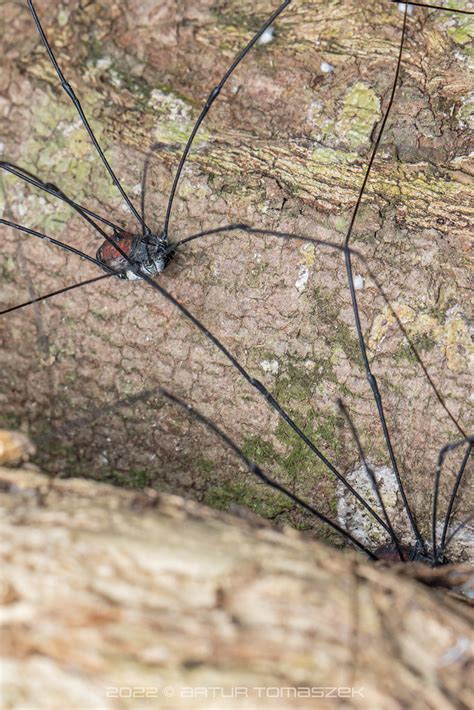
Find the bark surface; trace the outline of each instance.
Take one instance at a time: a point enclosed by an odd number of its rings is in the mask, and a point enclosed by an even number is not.
[[[235,464],[220,444],[149,391],[164,384],[220,422],[251,456],[300,494],[351,525],[352,514],[341,513],[341,492],[334,480],[204,338],[170,306],[144,285],[109,280],[2,318],[2,416],[8,426],[30,430],[38,448],[38,459],[48,472],[90,476],[128,486],[152,486],[226,508],[235,503],[272,518],[325,532],[285,501],[235,474]],[[357,0],[295,1],[277,24],[272,42],[256,47],[227,85],[202,128],[180,185],[170,229],[172,241],[205,228],[239,221],[342,243],[393,80],[403,18],[395,3]],[[465,400],[470,380],[467,282],[468,226],[472,201],[469,157],[469,42],[473,32],[470,18],[416,8],[409,20],[399,88],[355,230],[353,245],[365,253],[451,411],[466,431],[470,422]],[[238,234],[193,243],[176,258],[160,279],[268,387],[345,476],[360,467],[359,455],[334,402],[341,396],[353,414],[373,466],[384,467],[387,456],[357,348],[343,260],[331,250]],[[182,148],[202,104],[233,58],[277,3],[260,0],[71,2],[38,0],[37,8],[58,58],[117,174],[138,205],[143,159],[152,144],[160,142],[151,166],[146,202],[148,219],[157,232],[162,227],[167,197]],[[1,27],[0,120],[2,155],[56,183],[70,196],[133,229],[133,221],[111,185],[52,70],[24,3],[2,3]],[[429,536],[429,508],[437,450],[460,434],[438,402],[362,262],[355,266],[362,322],[408,494],[424,535]],[[97,274],[92,266],[2,228],[2,302],[11,305]],[[3,214],[94,254],[99,242],[95,234],[66,208],[6,175],[2,176]],[[402,534],[410,538],[398,495],[390,488],[388,505]],[[448,458],[441,499],[445,506],[462,452]],[[360,520],[353,530],[375,545],[383,542],[378,532]],[[468,511],[467,491],[462,492],[457,521]],[[133,397],[147,390],[142,402]]]
[[[472,708],[472,608],[453,591],[472,580],[472,571],[458,565],[435,571],[414,566],[391,569],[367,563],[353,553],[336,551],[288,528],[278,532],[266,524],[230,516],[180,498],[151,491],[136,493],[81,479],[51,481],[37,471],[0,469],[2,548],[2,631],[3,707],[46,709],[139,708],[224,710],[236,708],[313,708],[322,701],[326,707],[417,708]]]

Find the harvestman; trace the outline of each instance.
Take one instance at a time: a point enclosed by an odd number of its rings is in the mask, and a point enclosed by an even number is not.
[[[274,11],[235,59],[208,97],[185,145],[171,188],[161,234],[154,233],[145,222],[144,196],[149,155],[143,172],[141,212],[136,209],[107,160],[93,132],[73,89],[64,76],[43,29],[32,0],[26,0],[47,53],[60,82],[76,109],[98,155],[138,225],[139,232],[129,232],[72,200],[53,184],[45,182],[25,169],[7,162],[0,162],[1,168],[37,188],[63,201],[79,214],[104,240],[95,258],[37,231],[1,218],[1,223],[23,233],[45,240],[98,266],[105,274],[64,288],[2,311],[3,315],[58,294],[113,276],[130,280],[141,279],[171,303],[209,339],[249,384],[253,386],[339,481],[357,500],[387,533],[391,541],[387,548],[389,555],[397,555],[400,560],[418,559],[436,565],[445,562],[445,549],[467,520],[448,537],[455,502],[471,452],[474,437],[466,435],[447,407],[393,309],[391,311],[414,353],[438,399],[462,436],[460,440],[449,444],[441,449],[435,474],[432,516],[431,550],[421,534],[405,493],[384,412],[382,400],[376,380],[371,370],[361,325],[352,269],[353,256],[365,261],[361,255],[350,247],[351,236],[371,170],[393,102],[398,82],[406,33],[408,2],[405,6],[398,58],[390,97],[371,154],[343,246],[305,236],[254,228],[244,224],[231,224],[189,236],[173,244],[169,242],[169,226],[179,181],[195,137],[204,119],[232,73],[266,31],[291,4],[291,0],[286,0]],[[261,382],[251,376],[223,344],[183,305],[151,277],[162,272],[178,249],[199,238],[240,230],[258,236],[271,236],[288,240],[300,240],[337,250],[344,254],[347,276],[359,346],[368,381],[372,391],[391,464],[415,539],[414,547],[403,546],[393,527],[381,496],[375,475],[367,461],[354,424],[345,406],[340,402],[340,407],[349,425],[360,455],[377,496],[382,516],[361,496],[301,429]],[[242,450],[219,428],[200,413],[167,391],[160,390],[162,396],[185,410],[198,421],[208,427],[238,455],[250,472],[334,529],[373,559],[387,555],[386,550],[372,551],[340,526],[267,475],[243,454]],[[464,445],[466,451],[457,474],[449,501],[439,546],[436,535],[439,485],[443,462],[447,452]],[[385,302],[391,308],[389,301],[373,273],[367,268],[369,274],[381,292]],[[410,4],[438,10],[448,10],[439,6],[419,3]],[[468,11],[449,9],[453,13],[474,14]]]

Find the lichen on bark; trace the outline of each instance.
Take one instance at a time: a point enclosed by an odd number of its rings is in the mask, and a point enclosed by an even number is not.
[[[334,512],[338,488],[222,359],[175,311],[142,285],[108,281],[15,314],[4,322],[2,384],[9,397],[2,403],[4,417],[17,417],[37,440],[40,460],[52,473],[65,471],[116,482],[139,482],[145,470],[148,484],[203,500],[218,489],[221,502],[237,492],[235,463],[217,442],[156,398],[94,415],[116,399],[163,384],[203,408],[241,444],[258,440],[267,457],[262,462],[328,512]],[[237,221],[342,242],[394,75],[402,18],[394,3],[333,0],[327,3],[295,1],[275,26],[275,40],[250,54],[212,109],[181,180],[170,232],[173,241],[200,229]],[[417,8],[410,19],[399,88],[354,233],[354,245],[364,253],[421,350],[432,377],[463,427],[468,426],[464,395],[469,382],[467,329],[467,226],[472,215],[466,125],[469,81],[465,21]],[[334,436],[335,402],[341,396],[354,412],[370,458],[380,466],[388,461],[357,349],[342,259],[319,246],[309,251],[275,239],[236,234],[196,243],[177,257],[161,279],[271,389],[284,395],[293,415],[344,473],[357,468],[357,450],[342,423]],[[76,90],[114,168],[137,204],[144,156],[155,141],[162,143],[151,164],[146,213],[156,231],[162,227],[167,195],[185,138],[207,94],[269,10],[267,1],[178,3],[129,0],[123,3],[39,2],[38,9],[65,72]],[[133,222],[101,167],[52,71],[26,9],[9,3],[2,7],[2,52],[5,68],[0,77],[1,157],[18,162],[130,229]],[[438,405],[361,262],[357,267],[363,287],[358,291],[364,330],[385,400],[389,423],[412,502],[425,530],[429,527],[427,508],[437,451],[458,433]],[[3,294],[8,305],[38,294],[96,274],[92,268],[31,240],[23,240],[24,267],[18,265],[18,236],[5,232]],[[95,234],[62,207],[4,175],[2,193],[16,219],[94,254],[98,244]],[[296,511],[283,510],[277,518],[300,526],[313,524]],[[267,502],[256,510],[277,515],[278,507]],[[321,62],[330,62],[335,71],[321,72]],[[197,464],[203,458],[215,464],[210,470]],[[444,501],[452,478],[443,479]],[[268,370],[261,363],[275,361],[279,367]],[[88,426],[73,426],[85,416]]]

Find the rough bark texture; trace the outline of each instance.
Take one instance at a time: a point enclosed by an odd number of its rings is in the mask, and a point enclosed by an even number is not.
[[[164,383],[221,422],[251,456],[274,471],[284,483],[335,515],[340,494],[334,481],[198,332],[144,285],[107,281],[2,319],[2,414],[10,425],[27,427],[35,437],[42,465],[49,471],[177,492],[226,508],[233,502],[304,528],[314,523],[263,488],[235,476],[235,466],[220,444],[154,396],[114,410],[100,409],[120,398]],[[276,25],[274,42],[256,48],[228,84],[201,131],[179,190],[170,235],[173,240],[201,229],[236,221],[342,242],[393,78],[402,22],[396,3],[357,0],[295,1]],[[467,238],[470,193],[468,154],[469,18],[416,9],[409,21],[399,89],[355,231],[354,244],[366,254],[453,413],[466,428],[469,414],[465,402],[468,375]],[[194,244],[180,254],[162,277],[162,282],[215,332],[254,374],[262,379],[344,474],[359,467],[358,453],[334,405],[341,396],[353,413],[374,466],[388,461],[357,349],[342,259],[327,250],[237,234]],[[208,92],[275,3],[261,0],[70,2],[38,0],[37,7],[62,65],[116,171],[137,203],[144,155],[154,141],[163,144],[152,164],[146,214],[159,231],[179,153]],[[66,193],[132,228],[132,222],[107,178],[54,75],[24,3],[2,3],[0,102],[2,154],[58,184]],[[405,483],[424,534],[429,534],[429,505],[436,454],[440,446],[459,435],[433,394],[361,263],[356,268],[363,323]],[[91,266],[2,228],[3,298],[8,305],[95,274]],[[4,175],[5,213],[94,254],[98,239],[70,211]],[[450,458],[441,493],[445,502],[458,460]],[[458,520],[469,507],[463,493]],[[403,528],[398,497],[392,506]],[[333,64],[334,72],[321,72],[321,62]]]
[[[352,553],[340,553],[288,528],[280,533],[267,525],[236,518],[166,494],[129,492],[80,478],[53,482],[36,471],[0,469],[2,548],[2,632],[3,708],[91,709],[100,708],[216,708],[312,708],[321,701],[326,707],[417,708],[472,708],[472,614],[469,605],[445,589],[467,584],[470,571],[458,565],[440,570],[374,567]]]

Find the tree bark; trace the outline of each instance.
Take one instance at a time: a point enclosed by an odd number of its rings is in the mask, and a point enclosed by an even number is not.
[[[60,296],[2,319],[1,419],[32,433],[44,471],[150,488],[145,495],[79,479],[51,481],[35,470],[1,471],[5,565],[3,582],[6,707],[104,707],[192,708],[186,688],[209,689],[193,700],[195,708],[315,707],[307,688],[362,688],[363,698],[327,698],[327,704],[378,707],[473,707],[469,681],[470,612],[457,595],[467,573],[462,566],[433,573],[413,566],[392,570],[318,544],[287,528],[282,532],[150,490],[173,491],[220,507],[245,506],[266,517],[327,534],[318,524],[239,473],[220,443],[150,393],[164,385],[203,410],[281,482],[334,518],[343,497],[338,486],[228,364],[179,314],[144,285],[110,281]],[[171,241],[233,221],[342,243],[392,87],[403,18],[394,2],[296,0],[276,24],[273,42],[254,48],[213,107],[194,146],[179,189],[170,230]],[[467,431],[466,391],[469,385],[467,234],[472,188],[467,128],[470,115],[469,18],[416,8],[409,20],[399,86],[354,231],[353,245],[364,253],[459,425]],[[345,476],[359,469],[360,455],[334,405],[341,396],[355,417],[371,462],[382,468],[388,459],[358,351],[343,262],[329,250],[237,234],[183,248],[160,282],[183,302],[274,395]],[[276,3],[265,0],[129,0],[119,3],[37,0],[36,5],[52,45],[114,169],[137,205],[145,154],[158,142],[150,168],[146,204],[149,223],[159,233],[181,150],[209,92]],[[47,59],[24,2],[1,5],[0,141],[3,159],[15,161],[127,229],[137,229],[109,181]],[[423,535],[429,537],[433,475],[440,446],[461,435],[433,393],[363,264],[357,264],[358,296],[370,360],[380,386],[402,476]],[[92,266],[2,228],[2,304],[7,307],[98,274]],[[2,214],[94,254],[100,242],[90,227],[64,207],[9,176],[1,176]],[[448,456],[441,483],[441,505],[447,503],[459,461]],[[396,494],[387,509],[403,535],[404,511]],[[216,688],[248,688],[248,698],[224,698]],[[471,506],[461,490],[458,521]],[[362,524],[354,533],[380,543]],[[280,698],[258,688],[286,688]],[[140,688],[158,697],[143,701]],[[21,458],[16,441],[6,445]],[[459,557],[470,553],[464,540]]]
[[[335,481],[215,349],[169,304],[143,285],[108,280],[55,298],[2,319],[2,386],[11,393],[3,408],[4,427],[26,427],[33,434],[44,469],[129,485],[147,484],[225,508],[232,501],[299,527],[314,523],[251,484],[236,487],[233,462],[220,445],[154,397],[110,409],[115,402],[163,384],[206,412],[277,477],[332,515],[342,498]],[[403,17],[393,2],[295,0],[277,21],[273,42],[255,47],[228,82],[202,126],[179,187],[170,228],[170,240],[235,221],[342,243],[393,83]],[[465,398],[470,386],[466,228],[471,197],[468,155],[468,18],[417,8],[409,18],[398,90],[355,227],[353,245],[365,254],[425,363],[435,386],[464,431],[468,428]],[[327,248],[237,233],[189,244],[160,277],[162,283],[210,329],[254,376],[263,381],[344,476],[361,466],[357,449],[334,405],[340,396],[354,415],[373,465],[387,464],[386,450],[358,350],[342,257]],[[157,232],[162,228],[167,199],[182,149],[209,91],[277,3],[266,0],[129,1],[118,4],[37,1],[37,8],[67,78],[71,82],[114,169],[137,204],[144,157],[153,143],[159,143],[150,167],[146,204],[148,221]],[[71,197],[131,229],[137,229],[104,170],[55,75],[25,6],[8,2],[2,6],[2,55],[6,67],[0,78],[0,127],[5,156],[56,184]],[[372,368],[379,381],[392,438],[410,500],[425,535],[429,535],[429,500],[438,450],[460,433],[437,399],[362,262],[356,263],[358,301]],[[95,267],[3,227],[4,303],[6,307],[97,275]],[[102,240],[70,209],[3,174],[6,215],[93,254]],[[447,502],[458,462],[454,455],[447,459],[440,498]],[[458,520],[470,509],[463,493]],[[403,521],[400,505],[392,514]]]
[[[434,571],[414,565],[394,566],[367,563],[358,554],[339,552],[290,529],[274,530],[266,523],[237,518],[183,499],[150,491],[132,492],[82,479],[52,480],[36,471],[0,469],[3,550],[2,597],[3,708],[143,708],[313,708],[324,693],[328,707],[417,708],[472,708],[472,611],[466,599],[453,592],[472,581],[472,573],[461,565]]]

